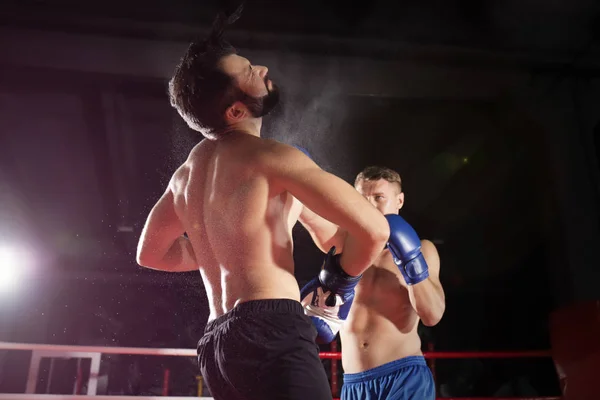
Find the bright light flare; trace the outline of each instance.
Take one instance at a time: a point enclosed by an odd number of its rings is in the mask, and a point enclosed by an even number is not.
[[[0,247],[0,290],[9,290],[15,287],[21,274],[23,267],[23,263],[20,259],[19,253],[17,250],[6,247]]]

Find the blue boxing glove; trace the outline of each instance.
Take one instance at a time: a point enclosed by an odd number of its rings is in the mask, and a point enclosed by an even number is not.
[[[429,277],[428,266],[421,252],[421,243],[420,239],[415,231],[403,218],[396,214],[385,215],[390,228],[390,237],[387,246],[391,253],[395,262],[408,285],[414,285],[424,280]]]
[[[354,298],[354,289],[363,275],[354,277],[345,273],[339,263],[340,255],[335,255],[335,247],[332,247],[326,256],[320,274],[301,289],[301,301],[304,307],[306,315],[310,317],[318,333],[317,341],[321,343],[329,343],[334,340],[348,314]]]

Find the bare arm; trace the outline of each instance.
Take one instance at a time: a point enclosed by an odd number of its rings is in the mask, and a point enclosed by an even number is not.
[[[323,170],[301,151],[289,146],[278,143],[273,145],[272,150],[265,161],[266,172],[282,190],[288,191],[302,203],[316,214],[338,226],[347,232],[343,245],[344,251],[341,256],[340,263],[347,274],[354,276],[358,276],[368,268],[379,255],[389,237],[389,226],[383,215],[356,191],[351,185],[339,178]]]
[[[299,218],[299,222],[304,226],[311,236],[316,246],[326,254],[332,246],[335,246],[338,253],[343,252],[343,247],[347,234],[345,230],[318,215],[305,206],[304,206]]]
[[[409,286],[409,295],[412,306],[420,317],[424,325],[429,326],[435,326],[441,319],[445,310],[445,294],[439,279],[440,263],[439,255],[434,244],[426,239],[421,242],[421,250],[427,264],[429,272],[429,277],[423,281],[415,285]]]
[[[184,235],[184,227],[175,211],[173,191],[170,186],[152,209],[147,219],[138,244],[136,259],[139,265],[152,269],[174,272],[183,272],[197,270],[198,268],[190,241]]]

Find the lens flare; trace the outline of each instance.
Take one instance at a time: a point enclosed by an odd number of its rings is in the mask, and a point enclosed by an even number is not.
[[[18,255],[16,251],[12,249],[4,247],[0,247],[0,290],[7,290],[13,288],[16,284],[18,280],[20,268],[19,263],[19,259]]]

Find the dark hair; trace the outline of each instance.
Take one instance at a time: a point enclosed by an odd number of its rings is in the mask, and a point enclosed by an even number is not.
[[[360,180],[376,180],[383,179],[391,183],[397,183],[401,193],[402,191],[402,181],[399,173],[389,168],[380,166],[368,166],[360,172],[357,176],[355,180],[355,188]]]
[[[224,116],[225,110],[243,95],[241,91],[234,83],[232,78],[223,72],[220,67],[221,58],[238,53],[235,48],[223,38],[224,29],[239,18],[243,8],[242,4],[237,10],[230,15],[223,13],[218,15],[213,25],[210,35],[207,39],[196,40],[191,43],[175,70],[174,74],[169,83],[169,96],[171,105],[175,108],[191,129],[198,131],[211,140],[218,136],[218,131],[223,129],[226,124]]]

